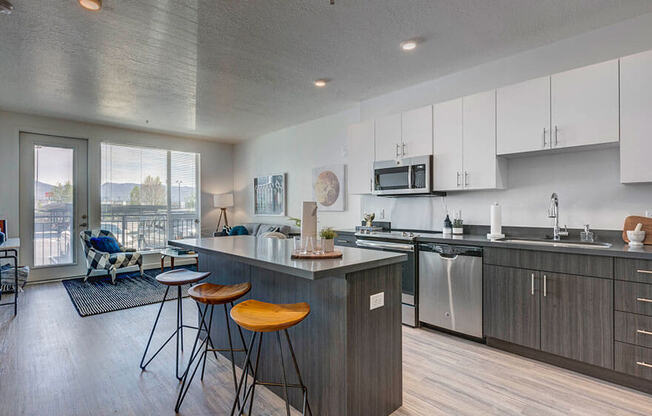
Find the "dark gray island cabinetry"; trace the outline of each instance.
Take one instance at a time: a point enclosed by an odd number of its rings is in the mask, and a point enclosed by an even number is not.
[[[292,241],[239,236],[170,241],[171,245],[192,249],[199,252],[201,270],[212,272],[209,281],[218,284],[251,283],[253,289],[241,300],[254,299],[274,303],[308,302],[312,311],[305,321],[289,329],[297,359],[304,381],[307,386],[310,404],[314,415],[353,416],[387,416],[402,405],[401,265],[406,259],[406,255],[345,247],[338,248],[344,253],[342,259],[320,260],[291,260]],[[273,337],[264,337],[259,372],[261,381],[278,381],[282,379],[278,348]],[[211,328],[212,340],[224,341],[226,332],[225,319],[215,319]],[[295,408],[301,408],[302,393],[291,388],[290,401]],[[380,294],[384,297],[383,306],[371,309],[370,296]],[[297,383],[296,375],[288,370],[289,383]],[[235,325],[231,325],[232,337],[238,345]],[[242,369],[244,357],[236,356],[237,363]],[[282,389],[271,387],[272,391],[283,397]],[[247,332],[245,336],[248,343],[251,334]]]

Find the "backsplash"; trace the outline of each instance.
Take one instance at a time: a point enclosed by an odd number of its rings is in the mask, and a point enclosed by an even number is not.
[[[652,211],[652,184],[621,184],[619,177],[619,150],[614,148],[514,158],[508,161],[508,173],[507,190],[449,192],[447,197],[413,197],[389,198],[366,195],[361,198],[361,212],[376,212],[376,220],[390,220],[394,228],[441,230],[446,211],[453,217],[454,212],[461,210],[465,224],[482,225],[489,224],[490,205],[494,202],[501,203],[503,226],[552,227],[552,220],[547,217],[547,210],[551,193],[556,192],[559,196],[560,225],[572,228],[581,228],[588,223],[594,229],[621,230],[626,215],[645,215],[646,210]]]

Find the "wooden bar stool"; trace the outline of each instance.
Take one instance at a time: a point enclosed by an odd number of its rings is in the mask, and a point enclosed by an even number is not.
[[[288,397],[288,388],[300,388],[303,393],[302,415],[306,416],[306,410],[312,415],[307,395],[307,389],[303,382],[292,344],[287,329],[302,322],[310,314],[310,307],[307,303],[285,304],[274,304],[253,300],[247,300],[231,308],[231,317],[239,326],[254,332],[248,348],[246,362],[249,362],[253,344],[258,336],[258,349],[253,374],[253,383],[247,390],[246,381],[250,367],[248,367],[242,372],[231,414],[233,416],[239,403],[240,392],[244,382],[244,397],[238,414],[242,415],[248,399],[250,400],[248,415],[251,415],[256,385],[283,387],[286,406],[287,416],[290,416],[290,407]],[[271,382],[262,382],[257,379],[257,374],[262,342],[262,337],[264,332],[275,332],[279,348],[283,378],[283,383]],[[298,377],[299,384],[288,384],[286,374],[280,334],[281,330],[285,333],[295,370]]]
[[[203,362],[201,376],[201,380],[203,380],[208,352],[213,352],[217,361],[217,351],[231,352],[231,363],[234,382],[234,390],[238,389],[234,352],[245,352],[247,356],[246,365],[250,368],[249,356],[242,330],[238,327],[243,349],[233,349],[227,304],[234,308],[233,302],[245,295],[251,290],[251,284],[248,282],[231,285],[223,285],[208,283],[202,283],[192,287],[188,291],[189,295],[199,304],[205,304],[204,313],[200,313],[200,328],[206,331],[206,337],[197,348],[201,330],[197,332],[188,365],[183,375],[183,383],[174,410],[178,412],[199,366]],[[229,348],[216,349],[209,333],[212,326],[213,314],[215,305],[223,305],[228,338]],[[192,373],[188,379],[191,366],[197,357],[199,357]],[[240,400],[236,400],[238,405]]]
[[[179,351],[183,352],[183,328],[199,329],[196,327],[183,324],[183,310],[182,285],[195,283],[204,279],[211,274],[208,272],[196,272],[186,269],[176,269],[157,275],[156,280],[167,287],[152,329],[144,352],[140,363],[140,367],[143,371],[147,366],[169,342],[176,334],[176,366],[175,368],[176,376],[179,380],[183,377],[179,375]],[[145,362],[146,356],[159,320],[162,309],[167,297],[170,288],[176,286],[177,290],[177,316],[176,329],[147,362]]]

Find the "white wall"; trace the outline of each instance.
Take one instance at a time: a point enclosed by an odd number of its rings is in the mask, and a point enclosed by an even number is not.
[[[235,146],[234,157],[235,218],[229,223],[258,222],[293,224],[285,218],[253,216],[253,180],[254,176],[281,173],[287,173],[287,216],[301,217],[301,202],[312,200],[312,169],[323,165],[344,163],[347,127],[359,120],[359,108],[354,108],[334,115],[291,127],[250,140]],[[319,213],[319,227],[349,227],[359,219],[360,207],[360,196],[348,196],[344,212],[327,212]]]
[[[577,228],[586,223],[597,229],[621,229],[625,215],[642,214],[652,207],[652,185],[620,185],[618,149],[605,149],[516,159],[509,161],[508,189],[503,191],[452,193],[446,198],[412,198],[392,199],[367,196],[350,198],[347,213],[321,215],[323,225],[351,227],[359,223],[362,212],[385,210],[385,217],[392,220],[395,227],[441,230],[445,203],[450,210],[462,209],[466,224],[488,224],[488,204],[497,201],[504,205],[504,221],[505,225],[546,226],[550,223],[546,216],[548,199],[553,190],[561,195],[561,222]],[[571,38],[361,102],[359,111],[362,121],[373,118],[570,69],[652,49],[652,13]],[[238,220],[245,221],[251,218],[251,181],[254,175],[286,170],[289,174],[289,215],[298,216],[300,201],[311,198],[310,180],[312,167],[330,163],[343,163],[345,159],[341,150],[347,125],[357,121],[356,112],[352,111],[295,126],[236,145],[234,175],[237,194]],[[269,222],[274,219],[261,218]]]
[[[177,137],[65,120],[0,111],[0,217],[7,219],[10,236],[19,236],[19,169],[18,165],[19,145],[19,131],[88,139],[89,147],[89,215],[91,227],[99,227],[100,209],[100,145],[103,140],[111,143],[158,147],[165,149],[200,153],[201,165],[201,217],[203,234],[211,233],[216,225],[218,212],[212,205],[212,194],[231,191],[233,183],[232,145]]]

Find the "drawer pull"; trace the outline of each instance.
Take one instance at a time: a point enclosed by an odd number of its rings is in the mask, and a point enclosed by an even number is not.
[[[652,364],[649,364],[645,362],[637,361],[636,364],[640,366],[651,368],[652,368]]]
[[[638,329],[636,332],[638,333],[636,334],[652,335],[652,332],[651,331],[641,330],[643,329]]]
[[[636,273],[648,274],[652,274],[652,270],[646,270],[640,269],[636,271],[638,272]]]
[[[652,303],[652,299],[644,298],[640,298],[640,297],[636,299],[637,301],[641,302]]]

